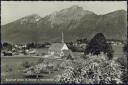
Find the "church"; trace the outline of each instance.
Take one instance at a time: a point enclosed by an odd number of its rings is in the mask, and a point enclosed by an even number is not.
[[[49,49],[48,52],[49,55],[52,55],[60,58],[64,56],[68,56],[73,54],[72,53],[71,51],[66,44],[65,42],[64,44],[64,40],[63,31],[62,34],[62,38],[61,43],[53,43]]]

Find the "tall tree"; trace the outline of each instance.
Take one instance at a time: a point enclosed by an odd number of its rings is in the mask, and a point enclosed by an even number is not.
[[[109,59],[111,59],[113,56],[113,52],[114,52],[112,48],[111,44],[107,43],[107,41],[105,37],[102,33],[97,33],[88,44],[86,48],[84,54],[85,52],[85,56],[86,55],[90,53],[94,55],[98,55],[102,52],[106,53]]]
[[[123,49],[127,56],[128,56],[128,43],[124,45]]]

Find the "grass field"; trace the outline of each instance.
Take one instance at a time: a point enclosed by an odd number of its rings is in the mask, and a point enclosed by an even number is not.
[[[1,57],[1,72],[2,80],[7,79],[5,78],[11,79],[15,79],[24,78],[24,77],[21,73],[23,72],[21,72],[24,68],[22,65],[23,62],[28,61],[33,65],[37,64],[37,62],[38,62],[40,58],[39,57],[35,57],[27,56],[29,57],[23,56],[16,56],[14,57]],[[113,46],[114,52],[114,57],[122,57],[124,55],[122,47],[124,46]],[[57,71],[53,72],[53,73],[49,75],[47,74],[43,74],[43,77],[41,77],[45,79],[50,78],[51,78],[59,73],[60,72]],[[41,53],[47,53],[47,49],[38,49],[38,52]],[[73,53],[75,57],[79,57],[81,54],[82,53],[76,52]],[[43,81],[45,82],[40,82],[43,83],[50,83],[54,81]]]
[[[11,58],[7,57],[7,58],[5,58],[3,57],[1,58],[1,72],[4,73],[5,75],[8,75],[8,77],[12,78],[12,77],[17,77],[17,76],[12,76],[11,75],[9,76],[9,74],[17,73],[18,72],[19,73],[20,70],[23,69],[22,64],[23,62],[28,61],[32,63],[36,63],[38,61],[39,58],[35,58],[33,57],[32,59],[31,57],[27,57],[26,59],[25,57],[10,57]],[[9,73],[7,72],[8,69],[12,69],[12,71],[13,73]],[[15,74],[14,74],[15,75]],[[18,77],[19,77],[19,76]]]
[[[13,58],[15,57],[11,58],[6,58],[2,57],[1,62],[2,60],[1,65],[1,71],[2,79],[5,80],[6,78],[9,79],[24,79],[25,78],[22,73],[22,70],[25,69],[22,65],[23,62],[25,61],[29,61],[29,63],[33,63],[33,65],[37,63],[37,61],[41,58],[36,57],[38,58],[34,57],[30,58],[32,57],[25,57],[27,58],[23,57],[19,57],[15,58],[17,57]],[[49,78],[49,76],[48,75],[44,75],[43,78]],[[7,71],[7,69],[11,69],[9,68],[13,69],[11,71]],[[47,81],[45,82],[44,80],[45,84]]]
[[[114,58],[115,59],[120,58],[124,56],[123,47],[123,45],[119,45],[117,46],[112,46],[114,51],[114,56],[113,54]]]

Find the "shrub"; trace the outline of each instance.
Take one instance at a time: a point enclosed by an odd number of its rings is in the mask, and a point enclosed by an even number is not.
[[[128,56],[128,44],[125,44],[123,48],[123,49],[127,56]]]
[[[10,43],[4,42],[3,44],[3,48],[5,48],[9,50],[12,50],[12,45]]]
[[[127,85],[128,83],[128,69],[127,71],[128,66],[127,63],[128,63],[126,55],[125,56],[119,57],[116,61],[121,64],[123,73],[121,80],[122,78],[123,83]]]
[[[122,67],[127,68],[127,62],[128,64],[127,57],[123,56],[121,57],[119,57],[116,61],[121,64]]]
[[[44,61],[44,58],[39,58],[37,62],[38,63],[36,64],[41,63]]]
[[[11,66],[7,65],[5,66],[6,68],[6,72],[12,72],[12,70],[13,70]]]
[[[123,71],[122,79],[123,83],[123,84],[128,85],[128,71],[126,67]]]
[[[59,81],[61,83],[78,83],[93,84],[101,84],[99,83],[108,84],[112,84],[116,83],[118,84],[123,82],[121,80],[122,72],[119,64],[111,60],[108,61],[105,57],[105,55],[103,56],[88,56],[88,57],[85,62],[81,62],[81,64],[78,64],[78,62],[74,62],[70,63],[74,65],[68,65],[66,69],[65,69],[63,73],[57,76],[57,81]],[[66,63],[70,64],[69,62]]]
[[[22,64],[23,67],[28,68],[31,66],[31,63],[27,61],[24,61]]]

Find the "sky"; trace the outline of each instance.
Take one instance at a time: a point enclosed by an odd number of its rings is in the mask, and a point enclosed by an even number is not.
[[[62,10],[62,9],[71,7],[73,5],[77,5],[84,8],[84,10],[88,10],[93,12],[99,15],[108,14],[106,13],[112,12],[118,10],[122,10],[122,9],[127,11],[127,2],[125,1],[1,1],[1,24],[3,25],[16,20],[21,18],[25,16],[27,16],[33,14],[37,14],[42,17],[43,17],[56,11]]]

